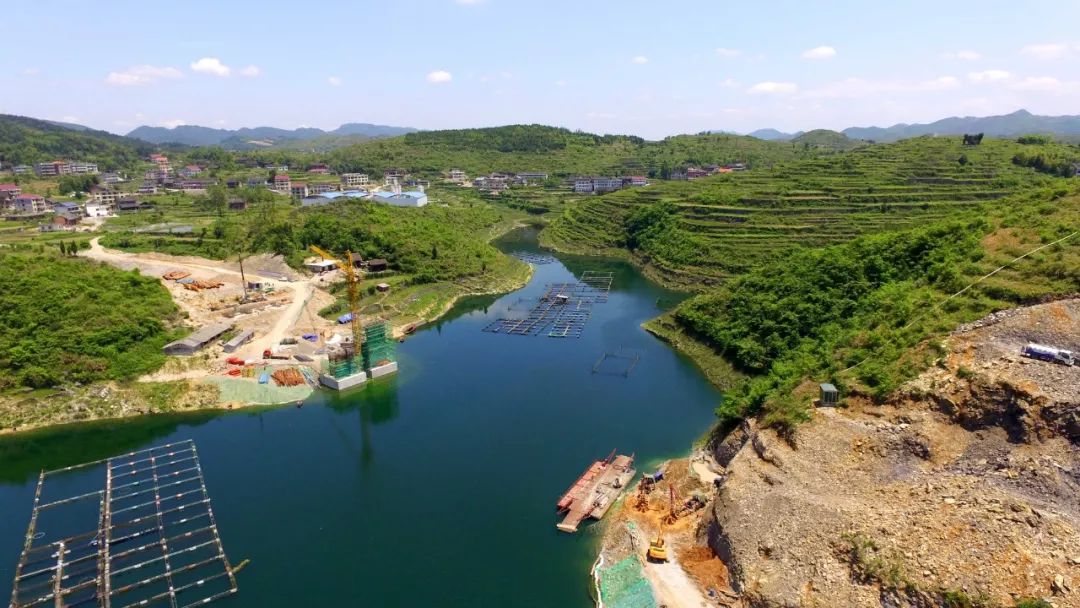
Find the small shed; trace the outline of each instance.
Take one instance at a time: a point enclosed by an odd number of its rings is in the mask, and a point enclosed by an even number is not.
[[[379,272],[384,271],[388,269],[388,263],[386,259],[372,259],[367,261],[367,267],[369,272]]]
[[[251,340],[254,334],[253,330],[249,329],[243,331],[224,344],[223,349],[225,353],[231,353],[238,349],[238,348]]]
[[[175,341],[165,345],[163,350],[166,355],[193,355],[198,351],[208,345],[219,336],[227,331],[232,327],[232,323],[221,323],[213,325],[207,326],[180,340]]]
[[[390,289],[390,285],[386,283],[379,283],[376,285],[376,289],[380,292],[388,292]]]
[[[305,263],[305,267],[310,271],[316,273],[323,273],[332,270],[336,267],[336,263],[331,260],[319,260]]]
[[[834,407],[838,405],[838,401],[839,393],[837,388],[831,383],[822,383],[820,386],[820,398],[819,405],[823,407]]]

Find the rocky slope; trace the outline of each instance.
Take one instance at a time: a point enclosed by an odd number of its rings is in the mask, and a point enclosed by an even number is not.
[[[707,542],[727,564],[733,587],[747,606],[1012,606],[1022,598],[1043,598],[1056,607],[1080,605],[1080,368],[1024,359],[1017,354],[1024,342],[1033,341],[1080,349],[1080,300],[1069,300],[1001,313],[959,330],[946,341],[943,360],[902,389],[883,407],[850,398],[841,409],[820,409],[790,442],[747,423],[714,450],[726,476],[712,507]]]
[[[936,365],[895,393],[884,406],[855,396],[848,396],[839,408],[822,408],[790,438],[748,422],[711,448],[712,469],[721,473],[707,509],[674,532],[673,544],[683,556],[707,548],[712,576],[699,576],[686,558],[681,565],[702,587],[709,605],[756,607],[866,607],[913,608],[1080,607],[1080,366],[1071,367],[1019,357],[1023,343],[1034,341],[1080,351],[1080,298],[1001,312],[961,328],[939,345],[943,354]]]

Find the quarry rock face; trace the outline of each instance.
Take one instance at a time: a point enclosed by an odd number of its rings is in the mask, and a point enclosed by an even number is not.
[[[1021,597],[1044,598],[1057,607],[1080,606],[1080,372],[1080,368],[1020,357],[1020,348],[1029,341],[1080,351],[1080,300],[1072,299],[1007,311],[964,327],[948,338],[943,359],[895,393],[883,406],[852,397],[840,408],[822,408],[790,438],[747,422],[713,447],[713,455],[725,470],[707,527],[707,543],[726,564],[743,606],[847,606],[936,607],[948,600],[986,598],[994,605],[1011,606]]]

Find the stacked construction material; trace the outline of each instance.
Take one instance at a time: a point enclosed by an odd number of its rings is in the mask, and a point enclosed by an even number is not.
[[[185,289],[193,291],[199,291],[207,289],[213,289],[221,287],[225,284],[221,281],[214,280],[212,281],[208,281],[194,280],[196,281],[182,283]]]
[[[190,273],[188,272],[177,270],[169,271],[162,275],[162,278],[168,280],[174,280],[174,281],[186,278],[190,276]]]
[[[385,321],[377,321],[364,327],[365,339],[361,347],[364,369],[369,371],[373,368],[382,366],[396,361],[396,350],[389,323]]]
[[[301,372],[294,368],[285,368],[274,371],[271,375],[277,386],[298,386],[306,383],[305,378]]]

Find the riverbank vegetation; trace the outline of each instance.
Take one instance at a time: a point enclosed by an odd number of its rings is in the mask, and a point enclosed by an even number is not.
[[[53,387],[61,384],[88,383],[101,380],[127,380],[156,369],[165,361],[160,349],[170,338],[169,321],[177,319],[178,310],[166,290],[156,280],[81,259],[74,259],[46,253],[38,254],[0,253],[0,389]]]
[[[982,282],[958,297],[949,296],[1020,254],[1070,234],[1080,223],[1079,184],[1029,169],[1015,155],[1052,152],[1063,159],[1075,150],[1059,144],[985,140],[980,147],[962,146],[959,139],[927,137],[687,183],[668,183],[595,197],[565,209],[542,237],[546,243],[561,249],[586,253],[628,252],[649,274],[669,284],[702,293],[647,327],[695,359],[711,379],[730,390],[717,410],[722,429],[747,416],[760,415],[764,423],[790,430],[808,417],[811,394],[804,383],[832,381],[844,391],[880,399],[931,363],[937,355],[935,338],[989,312],[1080,289],[1080,241],[1053,246]]]

